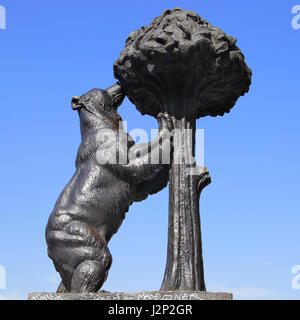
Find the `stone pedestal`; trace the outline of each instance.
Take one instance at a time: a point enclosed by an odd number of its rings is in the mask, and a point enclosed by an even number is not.
[[[44,292],[36,293],[30,293],[27,300],[232,300],[233,298],[232,294],[228,293],[218,292],[214,293],[198,291],[151,291],[149,292],[141,292],[133,293],[121,292],[111,293],[107,292],[89,293],[82,293],[78,294],[74,293],[48,293]]]

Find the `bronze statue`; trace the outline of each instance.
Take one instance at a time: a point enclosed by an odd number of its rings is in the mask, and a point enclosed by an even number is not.
[[[82,140],[76,160],[76,172],[61,194],[49,219],[46,231],[48,253],[62,279],[59,291],[78,292],[95,292],[99,290],[106,278],[112,259],[107,245],[113,234],[117,232],[131,204],[163,189],[170,179],[168,253],[165,275],[161,290],[166,291],[186,290],[205,291],[199,208],[200,193],[210,182],[210,176],[206,167],[198,167],[195,161],[195,141],[196,119],[206,116],[217,116],[229,112],[239,97],[247,92],[251,83],[251,69],[246,65],[243,54],[236,45],[236,40],[200,17],[196,13],[178,8],[166,11],[149,25],[131,33],[121,54],[114,64],[114,75],[119,82],[106,90],[95,89],[72,99],[72,108],[79,113]],[[123,130],[117,109],[126,95],[140,112],[157,118],[159,125],[159,136],[149,144],[134,144],[131,138]],[[160,153],[159,160],[171,157],[171,162],[151,161],[151,151]]]
[[[131,204],[136,201],[142,201],[150,194],[154,194],[167,186],[168,178],[169,164],[150,164],[151,154],[148,149],[153,153],[171,153],[165,144],[169,141],[168,119],[162,114],[158,116],[160,132],[157,138],[149,144],[134,144],[131,138],[122,128],[121,118],[117,111],[124,97],[121,86],[116,84],[106,90],[94,89],[81,96],[72,98],[72,109],[78,111],[79,116],[82,141],[79,148],[76,160],[76,172],[62,192],[57,201],[48,222],[46,230],[46,238],[48,246],[48,253],[62,279],[62,283],[59,288],[59,292],[97,292],[105,281],[112,262],[112,258],[107,245],[111,238],[118,230]],[[108,159],[101,159],[101,152],[109,151],[115,153],[118,159],[126,159],[126,163],[103,161]]]

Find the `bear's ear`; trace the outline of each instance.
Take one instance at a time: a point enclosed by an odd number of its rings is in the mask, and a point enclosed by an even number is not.
[[[73,110],[77,110],[80,109],[81,105],[79,104],[80,98],[78,96],[74,96],[71,101],[71,106]]]

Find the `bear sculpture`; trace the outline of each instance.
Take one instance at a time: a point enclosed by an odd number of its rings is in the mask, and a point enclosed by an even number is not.
[[[81,96],[72,98],[72,109],[77,110],[80,118],[81,141],[76,160],[76,171],[60,195],[49,218],[46,230],[46,239],[48,247],[48,254],[62,279],[58,292],[97,292],[105,281],[112,262],[112,258],[107,245],[111,238],[118,230],[131,204],[136,201],[142,201],[150,194],[155,194],[167,186],[170,163],[162,164],[161,158],[167,159],[172,149],[170,133],[172,129],[168,117],[162,114],[158,115],[159,131],[158,137],[148,144],[143,143],[135,144],[130,137],[123,129],[120,115],[117,110],[125,96],[120,85],[118,83],[105,90],[94,89]],[[160,160],[151,165],[151,154],[158,154]],[[105,159],[108,150],[110,158]],[[109,161],[115,157],[117,161]]]

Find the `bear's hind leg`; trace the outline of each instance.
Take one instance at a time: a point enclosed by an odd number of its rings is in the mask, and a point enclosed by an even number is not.
[[[85,246],[75,247],[73,250],[74,254],[76,251],[76,261],[78,261],[72,275],[70,292],[97,292],[106,280],[112,261],[111,255],[106,243],[97,231],[92,227],[80,222],[72,222],[66,229],[71,234],[83,236],[86,242]]]
[[[79,264],[75,270],[72,278],[71,287],[71,292],[78,292],[76,293],[85,292],[97,292],[101,287],[106,280],[111,263],[111,256],[109,260],[105,259],[102,261],[90,260],[86,260]]]
[[[81,221],[72,221],[67,224],[63,230],[48,230],[47,240],[48,242],[48,252],[49,256],[53,261],[57,271],[59,272],[65,289],[70,292],[97,292],[103,284],[107,277],[108,272],[112,262],[112,258],[106,242],[94,228]]]

